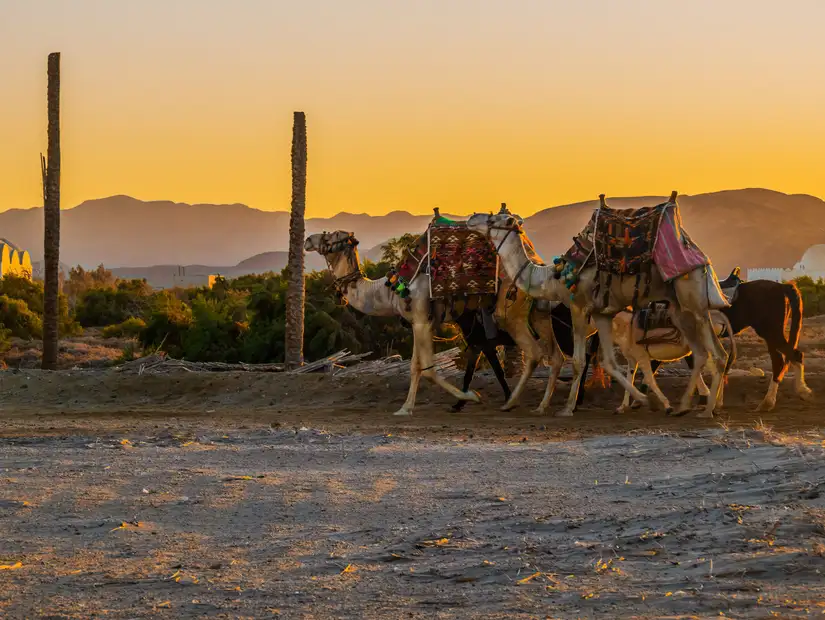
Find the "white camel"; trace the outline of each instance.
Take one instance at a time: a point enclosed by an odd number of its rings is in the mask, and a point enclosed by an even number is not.
[[[580,271],[576,291],[571,294],[560,279],[556,279],[554,267],[538,264],[533,260],[535,253],[527,250],[533,247],[522,228],[523,220],[503,209],[499,214],[474,214],[468,221],[469,228],[487,233],[498,250],[504,269],[524,292],[533,297],[564,301],[570,305],[574,326],[574,382],[570,394],[575,394],[583,372],[587,323],[586,317],[590,315],[598,330],[601,347],[602,368],[639,402],[648,403],[648,398],[630,383],[617,367],[613,343],[613,317],[620,311],[633,304],[636,278],[613,278],[609,287],[610,306],[602,308],[596,306],[595,292],[598,288],[598,268],[594,265],[585,265]],[[680,310],[674,314],[674,321],[697,359],[687,389],[680,402],[679,414],[691,409],[691,399],[703,367],[709,358],[714,362],[707,367],[713,376],[706,410],[698,412],[697,417],[712,417],[722,386],[722,375],[727,355],[712,327],[709,311],[727,306],[711,266],[696,269],[668,283],[663,280],[656,269],[652,269],[646,295],[639,293],[635,302],[640,306],[655,300],[668,300]],[[645,379],[653,394],[668,414],[673,411],[668,400],[659,388],[653,375],[645,373]],[[572,415],[573,409],[569,398],[567,406],[559,415]],[[675,191],[670,200],[675,204]]]
[[[645,376],[653,375],[655,371],[650,361],[675,362],[693,353],[677,330],[668,328],[653,328],[645,334],[652,344],[639,344],[640,329],[635,326],[635,314],[627,309],[618,313],[613,320],[613,331],[615,343],[627,363],[627,380],[633,384],[638,367],[641,366]],[[726,333],[730,339],[730,350],[726,372],[736,356],[736,344],[730,322],[722,312],[712,311],[713,326],[716,334]],[[635,401],[631,402],[630,392],[625,391],[623,401],[616,413],[624,413],[632,407],[639,406]],[[707,398],[710,392],[700,373],[696,386],[700,395]],[[722,392],[716,404],[721,408],[722,400]],[[672,319],[673,311],[671,307],[668,312]],[[673,338],[667,342],[668,337]]]
[[[426,278],[414,278],[410,285],[409,304],[385,285],[386,279],[373,280],[366,278],[361,268],[357,247],[357,241],[352,233],[340,231],[310,235],[305,242],[305,250],[317,252],[324,256],[335,279],[335,286],[352,307],[365,314],[376,316],[401,316],[412,325],[414,338],[408,395],[404,405],[393,415],[404,416],[412,415],[420,376],[428,378],[460,400],[480,401],[478,393],[461,391],[439,376],[433,368],[433,325],[429,287]],[[543,359],[548,359],[552,365],[552,373],[537,411],[544,412],[548,408],[564,358],[554,339],[552,321],[549,313],[532,312],[532,306],[524,293],[517,291],[515,299],[507,299],[509,284],[506,277],[500,288],[496,305],[496,318],[525,354],[525,369],[516,387],[502,410],[514,409],[525,389],[528,381],[538,363]],[[530,329],[531,323],[539,338],[534,338]]]

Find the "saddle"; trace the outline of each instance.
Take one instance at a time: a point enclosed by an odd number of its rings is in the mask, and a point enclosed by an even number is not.
[[[664,344],[676,344],[681,342],[681,334],[672,321],[669,301],[654,301],[634,313],[633,330],[636,343],[641,345]]]
[[[422,277],[429,280],[430,300],[441,302],[445,308],[457,305],[468,307],[483,307],[494,305],[499,286],[498,259],[495,250],[486,235],[468,228],[465,222],[456,222],[444,217],[435,209],[435,214],[426,232],[422,235],[407,249],[398,265],[387,274],[387,285],[403,298],[412,281]],[[483,302],[476,297],[488,298]]]
[[[653,262],[653,251],[662,215],[669,204],[665,203],[657,206],[629,210],[623,209],[613,209],[603,204],[592,216],[595,254],[599,270],[621,276],[628,275],[635,275],[648,272]]]
[[[738,295],[739,286],[745,281],[740,277],[741,269],[737,266],[732,271],[728,277],[724,280],[719,282],[719,285],[723,293],[729,304],[733,304]]]
[[[495,295],[498,289],[498,260],[494,249],[485,235],[468,228],[464,225],[431,225],[428,230],[429,246],[429,270],[431,297],[435,299],[458,295]]]

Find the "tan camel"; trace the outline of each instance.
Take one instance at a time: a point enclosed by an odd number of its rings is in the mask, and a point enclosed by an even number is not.
[[[410,386],[406,403],[394,414],[401,416],[412,415],[419,381],[422,375],[432,380],[458,399],[480,402],[475,392],[462,392],[442,378],[432,369],[433,363],[431,304],[428,284],[425,278],[416,278],[410,285],[409,305],[385,285],[385,279],[373,280],[366,278],[361,268],[357,247],[357,241],[351,232],[337,231],[311,235],[306,239],[305,250],[317,252],[324,256],[335,279],[335,286],[354,308],[366,314],[376,316],[401,316],[413,326],[414,343],[411,363]],[[549,405],[564,358],[554,338],[550,314],[534,310],[527,295],[515,289],[513,299],[508,299],[509,282],[506,277],[499,291],[496,307],[496,317],[499,323],[510,335],[525,355],[525,368],[516,387],[501,410],[510,410],[516,406],[535,368],[542,359],[549,359],[552,366],[552,373],[537,411],[545,412]],[[532,336],[531,325],[538,337]]]
[[[627,309],[618,313],[613,320],[613,331],[615,343],[627,363],[627,379],[632,385],[639,365],[646,377],[655,373],[650,361],[671,362],[680,360],[691,354],[691,350],[677,330],[666,328],[652,329],[645,334],[650,340],[651,344],[639,344],[639,329],[634,324],[634,314]],[[736,345],[730,322],[723,313],[715,310],[711,312],[714,330],[718,336],[726,332],[730,339],[730,353],[728,357],[729,363],[736,358]],[[624,413],[632,407],[630,393],[625,391],[623,402],[616,412]],[[700,395],[707,398],[710,392],[700,373],[697,383],[697,388]],[[717,402],[718,407],[722,406],[722,392]],[[672,318],[673,308],[668,311]],[[729,369],[730,363],[725,370]]]
[[[521,290],[533,297],[564,301],[570,305],[574,324],[574,382],[570,394],[575,394],[583,372],[587,322],[586,317],[590,315],[598,330],[600,340],[602,366],[634,399],[645,404],[649,402],[647,397],[631,384],[617,366],[612,332],[614,315],[634,303],[635,278],[613,278],[609,288],[610,306],[603,308],[595,307],[595,294],[599,284],[597,266],[588,264],[580,270],[576,292],[571,294],[561,280],[555,278],[553,267],[536,263],[532,245],[522,228],[523,220],[503,208],[498,214],[475,214],[468,219],[468,227],[487,234],[496,247],[505,270]],[[712,417],[722,386],[722,375],[727,355],[712,327],[709,311],[728,306],[711,267],[707,266],[690,272],[667,284],[656,269],[652,269],[647,295],[639,294],[636,301],[640,307],[652,301],[667,300],[680,309],[674,315],[674,322],[693,351],[696,361],[687,389],[681,400],[679,413],[688,411],[702,369],[710,357],[713,362],[708,368],[712,375],[711,392],[706,409],[698,413],[698,417]],[[658,401],[670,415],[673,411],[668,400],[659,388],[652,373],[645,372],[645,381]],[[572,415],[573,409],[569,398],[567,406],[560,415]],[[675,191],[670,200],[675,203]]]

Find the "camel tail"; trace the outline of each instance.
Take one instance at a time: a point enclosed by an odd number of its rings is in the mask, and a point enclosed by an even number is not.
[[[791,325],[789,335],[788,342],[794,351],[794,356],[800,358],[790,361],[796,361],[801,363],[801,352],[798,351],[798,346],[800,335],[803,310],[803,306],[801,296],[795,283],[783,283],[783,291],[790,307],[791,319]]]

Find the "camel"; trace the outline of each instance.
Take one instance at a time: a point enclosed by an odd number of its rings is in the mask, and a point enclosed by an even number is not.
[[[765,396],[755,411],[771,411],[775,407],[778,388],[790,366],[795,366],[794,388],[799,398],[808,401],[813,399],[813,392],[806,383],[804,369],[804,354],[798,348],[803,313],[802,300],[798,289],[793,282],[780,283],[767,280],[746,281],[741,279],[739,267],[735,267],[726,279],[720,282],[720,288],[731,301],[729,307],[721,310],[731,323],[731,333],[737,335],[749,327],[765,341],[772,363],[772,378]],[[785,339],[785,327],[790,317],[789,336]],[[654,359],[651,364],[655,373],[660,363]],[[685,360],[692,369],[692,357],[686,356]]]
[[[400,316],[412,325],[414,339],[408,397],[404,404],[394,415],[409,416],[413,413],[420,376],[426,377],[460,400],[480,402],[479,394],[469,391],[461,391],[439,376],[433,369],[433,353],[432,340],[434,323],[428,284],[425,278],[414,278],[409,285],[410,298],[403,300],[385,285],[386,279],[372,280],[365,277],[361,268],[354,234],[343,231],[310,235],[305,242],[305,250],[317,252],[324,256],[335,279],[335,287],[354,308],[366,314],[378,316]],[[509,285],[506,276],[497,296],[495,316],[498,322],[525,354],[525,369],[510,397],[500,409],[507,411],[516,406],[535,368],[542,359],[549,359],[553,369],[542,400],[536,411],[544,413],[548,408],[564,358],[554,339],[552,320],[549,313],[533,312],[533,304],[524,293],[514,289],[514,299],[508,298]]]
[[[634,304],[640,307],[654,300],[666,300],[679,307],[673,318],[676,326],[683,335],[697,361],[678,411],[680,415],[690,410],[692,397],[702,370],[709,358],[714,362],[707,367],[712,374],[711,392],[706,409],[697,413],[697,417],[712,417],[722,388],[722,376],[727,354],[713,329],[709,311],[728,306],[710,264],[693,270],[669,282],[663,280],[657,269],[651,269],[643,294],[638,288],[634,278],[614,278],[600,291],[599,267],[587,261],[578,271],[578,281],[573,293],[556,274],[554,267],[537,263],[532,244],[524,231],[522,218],[512,215],[503,204],[499,214],[475,214],[468,219],[468,227],[487,234],[496,247],[505,270],[521,290],[533,297],[562,301],[570,306],[573,317],[575,340],[573,365],[576,376],[571,394],[576,392],[583,368],[588,314],[592,317],[598,331],[602,350],[602,368],[637,400],[646,405],[649,398],[633,386],[617,367],[613,343],[613,317],[620,311]],[[673,414],[673,408],[656,383],[654,375],[643,368],[646,382],[655,398],[668,414]],[[602,307],[596,305],[596,291],[608,293],[609,303]],[[559,415],[572,415],[573,408],[569,398],[567,406]],[[669,204],[676,204],[676,192],[672,192]],[[602,194],[601,205],[606,208]]]
[[[463,392],[449,383],[433,369],[433,324],[429,316],[429,293],[423,280],[410,286],[409,308],[385,283],[385,279],[373,280],[366,278],[361,268],[357,250],[357,240],[352,233],[338,231],[311,235],[305,240],[304,251],[314,251],[324,256],[335,279],[334,286],[350,305],[365,314],[376,316],[401,316],[412,325],[414,341],[410,372],[410,384],[407,398],[403,406],[393,414],[399,416],[411,416],[414,408],[419,381],[422,375],[428,378],[457,399],[480,402],[480,396],[475,392]]]
[[[638,329],[634,324],[637,315],[624,309],[613,318],[613,330],[615,342],[627,363],[627,379],[632,385],[639,365],[645,375],[653,375],[661,362],[672,362],[692,356],[692,352],[676,328],[662,328],[654,329],[647,333],[645,340],[650,344],[640,344]],[[725,376],[736,357],[736,345],[730,322],[724,313],[715,310],[711,312],[715,334],[719,336],[726,333],[730,339],[730,352],[725,370]],[[631,402],[630,393],[625,391],[623,402],[615,413],[624,413],[638,405],[635,401]],[[700,373],[697,383],[698,393],[706,400],[710,392]],[[687,365],[693,370],[693,358]],[[671,316],[673,309],[667,309]],[[721,393],[719,404],[721,408]]]
[[[505,394],[505,401],[509,401],[511,392],[496,354],[496,347],[500,345],[508,348],[516,346],[515,340],[503,329],[499,327],[497,336],[491,339],[486,336],[477,311],[466,311],[454,320],[459,327],[467,347],[463,391],[468,390],[474,375],[480,355],[484,354]],[[570,324],[570,310],[565,306],[560,304],[550,310],[550,316],[553,326],[554,339],[565,357],[571,357],[573,352],[573,336]],[[589,341],[585,364],[585,376],[589,367],[598,352],[598,337],[594,334]],[[579,390],[576,401],[577,406],[583,402],[585,390],[583,384]],[[460,400],[450,408],[455,412],[462,410],[467,401]],[[532,313],[544,311],[534,308]],[[598,381],[597,376],[594,383]]]

